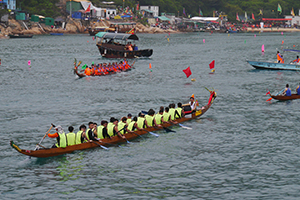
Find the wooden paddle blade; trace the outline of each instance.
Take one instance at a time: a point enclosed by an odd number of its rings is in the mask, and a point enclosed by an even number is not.
[[[272,97],[267,100],[265,101],[271,101],[272,99]]]

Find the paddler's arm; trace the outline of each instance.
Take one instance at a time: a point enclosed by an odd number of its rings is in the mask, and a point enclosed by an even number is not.
[[[48,133],[48,137],[52,138],[56,138],[59,137],[58,133],[57,132],[52,134]]]
[[[299,87],[299,84],[296,89],[296,93]]]
[[[124,139],[125,139],[125,135],[124,137],[120,132],[120,130],[119,132],[117,126],[114,127],[114,128],[117,133],[118,136]]]

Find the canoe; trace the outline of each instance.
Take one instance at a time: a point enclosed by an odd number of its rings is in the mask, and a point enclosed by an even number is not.
[[[35,150],[30,150],[20,149],[18,145],[17,145],[12,141],[10,141],[10,145],[20,153],[31,157],[41,157],[39,158],[51,157],[65,154],[70,153],[77,150],[81,150],[99,147],[101,145],[106,147],[108,146],[112,146],[116,145],[120,143],[126,143],[126,142],[134,139],[150,132],[163,129],[162,128],[154,127],[150,127],[140,131],[134,131],[134,133],[125,133],[126,140],[123,139],[118,136],[115,136],[110,139],[102,139],[102,140],[98,142],[99,141],[88,142],[76,145],[70,146],[65,147],[67,148],[42,148]],[[191,114],[179,119],[176,119],[177,122],[180,123],[194,119],[199,117],[206,113],[207,111],[211,106],[213,102],[216,97],[216,93],[214,91],[210,91],[210,97],[207,105],[203,106],[202,108]],[[165,129],[166,128],[173,125],[167,123],[162,125]]]
[[[300,99],[300,95],[294,94],[290,95],[292,96],[282,96],[276,95],[278,96],[272,95],[271,96],[272,98],[276,100],[283,101],[292,100],[296,99]]]
[[[246,61],[255,68],[257,69],[261,69],[278,70],[300,70],[300,65],[294,64],[287,64],[271,62],[267,62],[253,61]]]

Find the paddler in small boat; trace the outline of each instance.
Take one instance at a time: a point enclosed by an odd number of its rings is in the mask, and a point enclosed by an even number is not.
[[[91,122],[89,122],[89,130],[88,128],[86,136],[89,142],[90,140],[95,141],[99,141],[99,139],[95,137],[95,131],[96,133],[95,127],[95,123]]]
[[[127,132],[132,132],[136,130],[145,130],[143,128],[139,128],[137,124],[138,117],[137,119],[136,115],[135,117],[133,117],[132,121],[129,123],[127,128]]]
[[[286,87],[282,94],[282,96],[291,96],[291,91],[289,87],[289,84],[286,84]]]
[[[122,134],[122,135],[126,133],[127,122],[126,124],[127,118],[126,117],[122,117],[120,121],[118,123],[118,127],[117,125],[118,131],[118,132]]]
[[[102,125],[98,126],[97,130],[97,134],[100,139],[108,138],[112,139],[111,138],[108,134],[107,128],[108,122],[104,120],[100,122],[102,123],[100,124]]]
[[[79,129],[79,130],[76,134],[76,139],[75,143],[76,145],[79,144],[83,143],[86,138],[86,127],[84,124],[80,126]]]
[[[56,132],[54,134],[50,134],[49,132],[48,137],[52,138],[56,138],[57,139],[57,143],[52,146],[52,148],[59,148],[57,147],[65,148],[67,145],[67,141],[66,136],[61,126],[59,125],[55,127]]]
[[[176,112],[175,108],[175,104],[173,103],[171,104],[169,104],[169,112],[171,119],[171,120],[175,120],[175,112]]]
[[[277,51],[277,62],[280,63],[284,63],[284,61],[283,56],[279,53],[281,52]]]
[[[299,64],[300,64],[300,60],[298,55],[296,59],[292,61],[292,63]]]
[[[300,84],[299,84],[296,89],[297,95],[300,95]]]
[[[137,124],[138,128],[142,128],[140,129],[145,128],[149,127],[148,126],[146,123],[147,123],[144,117],[146,116],[141,112],[138,114]]]
[[[156,124],[160,125],[164,123],[162,122],[166,122],[163,120],[164,107],[162,106],[161,106],[158,113],[154,115],[156,116],[154,117],[156,122]]]
[[[157,127],[161,127],[161,125],[156,123],[156,120],[154,116],[155,112],[153,109],[149,109],[148,113],[145,117],[145,120],[147,127],[151,127],[155,126]]]
[[[91,69],[86,65],[85,64],[86,67],[84,72],[86,76],[90,76],[91,74]]]
[[[126,122],[128,126],[132,120],[132,114],[130,112],[127,116],[127,121]]]
[[[68,127],[69,133],[66,134],[67,142],[67,146],[70,146],[75,145],[76,141],[76,134],[72,131],[74,131],[74,127],[72,126],[70,126]]]

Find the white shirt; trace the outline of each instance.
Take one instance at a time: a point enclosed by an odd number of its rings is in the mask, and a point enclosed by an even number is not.
[[[195,100],[192,104],[192,102],[189,102],[190,106],[191,106],[191,110],[194,110],[196,108],[196,104]]]

